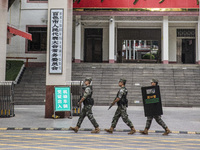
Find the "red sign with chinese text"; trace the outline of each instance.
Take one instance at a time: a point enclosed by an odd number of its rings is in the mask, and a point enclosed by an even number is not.
[[[199,5],[197,4],[197,0],[164,0],[161,4],[160,2],[159,4],[160,0],[138,0],[138,2],[134,5],[135,0],[104,0],[102,3],[101,0],[81,0],[80,3],[75,2],[73,6],[75,8],[199,8]]]

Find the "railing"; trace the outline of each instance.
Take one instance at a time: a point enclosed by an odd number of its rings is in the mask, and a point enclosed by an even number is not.
[[[12,81],[3,81],[5,82],[0,82],[0,108],[1,112],[0,117],[6,117],[15,116],[14,111],[14,85]]]
[[[122,44],[122,58],[123,62],[157,62],[158,50],[158,41],[144,40],[124,40],[124,42]]]
[[[8,59],[26,59],[25,67],[28,67],[28,60],[31,59],[38,59],[35,57],[5,57]]]

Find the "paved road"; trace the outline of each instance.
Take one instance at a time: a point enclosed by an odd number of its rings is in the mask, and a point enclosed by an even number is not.
[[[140,135],[138,132],[134,135],[129,135],[125,132],[116,132],[112,134],[108,134],[102,131],[100,134],[92,134],[86,131],[81,131],[78,133],[74,133],[70,131],[28,131],[20,130],[18,131],[0,131],[0,149],[4,150],[8,149],[9,150],[41,150],[45,149],[52,150],[95,150],[103,150],[107,149],[116,150],[131,150],[135,149],[140,150],[140,149],[151,150],[166,150],[170,149],[183,150],[192,150],[199,149],[200,145],[200,135],[184,134],[172,134],[168,136],[164,136],[160,133],[151,133],[148,135]]]
[[[15,117],[7,118],[0,118],[0,129],[3,128],[13,127],[16,128],[68,128],[71,126],[75,126],[79,117],[73,117],[73,119],[64,118],[64,119],[44,119],[45,109],[45,105],[15,105]],[[162,117],[165,122],[172,131],[181,131],[196,132],[200,132],[200,108],[191,108],[163,107],[164,113]],[[111,124],[112,119],[117,107],[115,106],[108,110],[108,106],[94,106],[93,109],[94,116],[99,124],[101,129],[109,128]],[[144,111],[143,107],[139,106],[129,106],[128,111],[129,117],[132,122],[137,130],[143,130],[145,126],[146,122],[146,117],[144,117]],[[81,127],[83,129],[87,128],[92,129],[94,128],[86,116]],[[124,129],[129,130],[126,124],[120,119],[117,125],[116,130],[122,130]],[[153,120],[150,130],[156,130],[165,131],[155,122],[157,121]]]

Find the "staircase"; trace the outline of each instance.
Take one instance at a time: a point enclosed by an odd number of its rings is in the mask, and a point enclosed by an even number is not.
[[[90,76],[93,78],[93,87],[94,91],[93,96],[95,100],[96,105],[109,105],[114,99],[119,88],[118,86],[118,82],[121,77],[126,78],[127,82],[126,86],[129,92],[128,95],[129,105],[142,105],[141,86],[150,86],[150,81],[153,77],[159,80],[159,82],[163,106],[191,107],[200,107],[200,65],[185,65],[171,64],[167,65],[161,64],[102,64],[81,63],[79,64],[73,64],[72,79],[73,81],[77,81],[84,80],[85,77]]]
[[[14,90],[15,90],[14,98],[15,104],[20,105],[39,105],[44,104],[44,100],[46,95],[46,84],[45,86],[46,78],[46,68],[36,67],[29,67],[31,68],[26,68],[20,83],[16,85],[15,86]]]
[[[143,105],[142,101],[141,88],[143,86],[150,86],[150,80],[153,78],[157,78],[159,82],[163,106],[191,107],[200,107],[200,65],[181,65],[175,64],[171,65],[157,64],[121,64],[87,63],[83,63],[77,64],[73,63],[72,80],[75,81],[83,81],[87,76],[91,76],[93,79],[93,87],[94,91],[93,96],[95,100],[95,105],[109,105],[114,99],[119,88],[118,83],[119,79],[123,77],[127,79],[127,83],[126,86],[129,92],[128,95],[129,105]],[[21,82],[15,86],[15,104],[27,104],[31,105],[44,104],[45,94],[45,78],[46,69],[44,68],[31,67],[26,69],[22,78]]]

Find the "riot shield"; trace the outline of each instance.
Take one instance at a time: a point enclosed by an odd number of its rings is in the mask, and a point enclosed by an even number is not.
[[[158,116],[163,114],[161,98],[160,94],[160,90],[159,86],[152,86],[148,87],[143,87],[141,88],[142,92],[143,99],[144,111],[146,117],[149,116]]]

